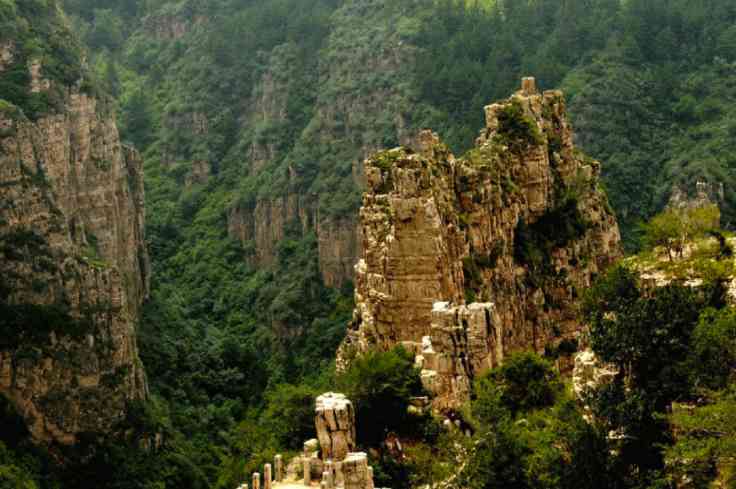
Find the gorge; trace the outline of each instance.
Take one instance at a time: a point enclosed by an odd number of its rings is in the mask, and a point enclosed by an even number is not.
[[[567,0],[0,0],[0,485],[28,489],[231,488],[254,484],[254,471],[303,483],[305,461],[313,484],[339,485],[336,464],[352,454],[350,475],[360,487],[479,489],[502,487],[568,489],[689,489],[733,486],[734,378],[736,367],[733,254],[734,167],[736,8],[731,1]],[[348,405],[353,429],[330,425],[330,413],[315,421],[315,409]]]

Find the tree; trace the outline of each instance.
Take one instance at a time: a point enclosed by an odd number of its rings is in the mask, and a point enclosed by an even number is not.
[[[676,252],[677,256],[682,257],[684,250],[688,243],[698,238],[705,236],[707,232],[719,228],[720,218],[720,210],[716,204],[684,208],[670,208],[655,216],[647,223],[642,225],[645,246],[651,249],[662,247],[666,249],[670,261],[673,261],[673,252]]]
[[[731,308],[721,310],[709,309],[702,314],[693,334],[693,347],[692,362],[696,385],[716,389],[724,388],[728,383],[736,379],[736,309]]]
[[[507,359],[501,367],[491,370],[476,381],[474,388],[475,399],[472,405],[473,414],[483,423],[490,424],[506,417],[514,417],[518,414],[553,405],[562,387],[551,363],[543,359],[534,353],[525,352],[512,355]]]
[[[641,391],[642,395],[651,401],[656,410],[663,411],[668,403],[689,389],[683,363],[690,353],[690,340],[701,310],[706,304],[694,288],[675,283],[643,291],[634,273],[622,266],[615,268],[593,287],[585,299],[584,310],[585,316],[590,324],[590,335],[593,348],[602,361],[615,364],[620,370],[620,376],[630,388]]]
[[[387,432],[410,433],[416,427],[409,416],[408,409],[411,398],[423,394],[419,371],[414,364],[413,356],[401,346],[389,352],[370,352],[354,360],[348,369],[338,380],[338,385],[353,402],[356,408],[358,442],[367,446],[378,446],[384,439]]]
[[[123,41],[123,25],[121,19],[110,9],[94,9],[94,15],[93,26],[88,37],[88,42],[93,46],[97,48],[106,48],[111,50],[115,50],[119,48]]]
[[[674,400],[688,397],[692,389],[689,362],[691,351],[691,339],[701,311],[708,305],[697,289],[674,283],[661,287],[643,289],[635,273],[619,265],[596,283],[585,298],[583,310],[589,324],[592,347],[602,361],[614,364],[618,369],[618,374],[612,383],[605,385],[596,392],[591,403],[596,416],[605,422],[609,430],[623,434],[619,454],[626,473],[654,477],[664,466],[662,451],[659,447],[668,442],[666,425],[660,416]]]
[[[549,363],[534,353],[513,354],[501,367],[494,369],[476,381],[474,387],[475,397],[470,405],[475,419],[477,437],[466,449],[469,454],[460,475],[460,486],[480,489],[509,488],[561,488],[597,489],[615,486],[617,475],[609,471],[609,448],[606,442],[606,432],[584,420],[577,404],[563,387],[557,374]]]
[[[279,446],[294,450],[300,449],[304,440],[313,437],[314,429],[314,408],[315,400],[318,394],[317,390],[305,384],[296,385],[288,384],[280,384],[269,390],[266,396],[266,408],[263,414],[263,421]]]

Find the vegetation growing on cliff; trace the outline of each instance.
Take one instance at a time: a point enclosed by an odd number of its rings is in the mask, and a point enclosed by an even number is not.
[[[141,345],[157,408],[136,410],[132,425],[165,434],[164,448],[155,455],[109,441],[80,467],[68,486],[225,487],[243,473],[246,458],[255,463],[278,447],[297,448],[306,429],[310,395],[326,384],[323,378],[352,311],[350,285],[338,291],[325,286],[318,270],[318,237],[288,224],[270,266],[256,267],[245,261],[256,241],[241,243],[227,235],[227,216],[233,207],[253,208],[257,201],[290,192],[317,198],[321,216],[346,216],[358,208],[360,162],[365,152],[391,147],[420,127],[433,127],[457,150],[468,148],[482,124],[482,105],[515,91],[521,74],[534,74],[543,88],[564,87],[585,149],[603,162],[604,178],[632,249],[639,222],[663,207],[673,184],[691,186],[697,178],[726,183],[725,224],[733,214],[734,69],[736,9],[731,1],[559,0],[491,2],[382,0],[270,0],[164,1],[68,0],[65,4],[81,37],[91,46],[90,67],[118,99],[123,135],[147,153],[148,234],[154,259],[153,293],[141,327]],[[28,60],[42,57],[42,76],[67,86],[75,85],[82,69],[78,44],[46,22],[55,2],[38,0],[0,0],[0,42],[13,37],[27,41],[0,75],[0,108],[5,114],[20,106],[30,118],[55,108],[55,94],[28,94]],[[564,456],[601,453],[599,433],[588,431],[558,391],[536,414],[525,408],[505,408],[530,424],[509,424],[484,441],[479,466],[495,468],[484,475],[504,478],[500,446],[517,456],[525,473],[508,474],[512,483],[550,486],[573,484],[557,471],[560,453],[541,448],[564,437],[584,440],[563,450]],[[571,239],[582,229],[575,203],[569,199],[537,225],[520,226],[517,254],[522,261],[541,267],[554,247]],[[691,341],[714,380],[726,377],[727,365],[703,361],[715,352],[728,359],[730,320],[717,310],[708,316],[702,315]],[[510,113],[509,132],[517,143],[534,136],[523,120]],[[299,419],[292,429],[265,434],[257,428],[284,416]],[[211,173],[207,182],[186,183],[193,163],[203,161]],[[469,278],[494,258],[476,255],[465,264]],[[727,393],[703,397],[721,409],[731,406]],[[687,458],[703,455],[691,429]],[[640,302],[632,298],[640,315],[664,308]],[[0,464],[7,474],[24,465],[11,460]],[[711,416],[710,404],[687,414]],[[592,465],[589,474],[605,474],[605,469]],[[294,412],[279,408],[282,403],[294,404]],[[692,298],[672,293],[686,304]]]
[[[23,110],[26,116],[34,120],[52,111],[58,111],[63,107],[65,87],[76,86],[87,92],[98,94],[92,80],[85,71],[82,62],[82,48],[78,39],[69,31],[64,18],[57,9],[57,3],[43,0],[5,0],[0,3],[0,49],[9,55],[9,64],[0,68],[0,94],[5,103],[11,103]],[[50,89],[46,90],[31,91],[32,76],[30,67],[33,62],[40,63],[39,78],[51,81]]]
[[[530,225],[520,220],[515,233],[514,250],[514,257],[519,263],[527,265],[534,272],[541,272],[551,265],[551,253],[556,249],[563,247],[572,241],[581,237],[585,232],[587,225],[578,208],[579,202],[577,196],[570,196],[555,207],[551,209]]]

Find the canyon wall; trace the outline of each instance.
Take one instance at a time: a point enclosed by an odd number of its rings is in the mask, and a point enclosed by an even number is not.
[[[149,263],[144,240],[144,195],[141,160],[136,151],[121,144],[112,108],[76,87],[61,87],[43,78],[45,67],[36,62],[28,64],[32,79],[31,90],[54,90],[64,95],[60,107],[30,121],[19,107],[6,103],[0,106],[0,313],[0,393],[10,401],[24,419],[35,441],[73,445],[82,433],[110,433],[125,416],[128,402],[147,398],[146,378],[137,352],[136,329],[142,303],[148,292]]]
[[[593,278],[622,255],[618,225],[599,184],[600,164],[575,149],[561,91],[537,92],[533,79],[525,79],[522,89],[507,100],[486,107],[486,124],[474,148],[463,159],[454,157],[436,135],[426,130],[420,135],[416,152],[403,147],[383,152],[366,161],[367,188],[360,213],[363,255],[356,266],[356,310],[346,338],[338,354],[338,365],[344,365],[356,355],[374,348],[386,350],[400,344],[416,352],[426,386],[436,395],[435,408],[453,408],[466,399],[471,380],[480,372],[501,363],[506,355],[519,350],[553,351],[574,340],[581,328],[576,305]]]

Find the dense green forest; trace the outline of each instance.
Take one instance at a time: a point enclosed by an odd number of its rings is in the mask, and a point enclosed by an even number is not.
[[[132,408],[128,428],[164,434],[164,445],[152,453],[114,440],[94,440],[80,448],[76,464],[62,471],[29,444],[10,413],[0,447],[0,480],[12,487],[234,487],[250,469],[279,451],[296,450],[310,433],[313,395],[336,384],[353,396],[369,427],[405,430],[407,436],[421,441],[407,466],[389,458],[375,461],[380,485],[398,489],[443,478],[443,465],[431,461],[451,458],[458,445],[471,450],[428,419],[401,420],[401,426],[383,426],[377,399],[400,411],[418,388],[416,373],[400,350],[358,363],[342,377],[335,378],[332,360],[353,311],[351,284],[328,288],[321,277],[315,231],[289,222],[269,264],[260,266],[251,259],[257,243],[236,240],[228,234],[228,216],[234,208],[254,209],[259,201],[295,194],[313,197],[323,220],[355,215],[361,198],[354,167],[368,152],[404,143],[418,128],[433,127],[458,154],[469,148],[482,125],[483,105],[516,91],[521,75],[534,75],[542,87],[564,89],[581,148],[603,162],[604,180],[630,251],[639,250],[639,224],[664,208],[674,185],[693,193],[696,180],[724,183],[723,222],[729,228],[736,208],[736,80],[736,4],[729,0],[503,0],[482,2],[439,0],[64,0],[63,7],[88,54],[93,73],[84,90],[112,94],[122,135],[145,156],[147,231],[153,266],[153,290],[140,327],[139,344],[152,392],[151,402]],[[700,438],[668,439],[671,424],[696,425],[733,411],[734,395],[721,365],[700,364],[695,356],[716,349],[733,367],[733,312],[711,297],[673,286],[652,297],[643,294],[635,278],[619,270],[597,288],[589,308],[594,348],[636,380],[633,392],[622,388],[623,377],[592,402],[601,424],[588,425],[546,360],[524,355],[478,382],[475,403],[467,409],[479,443],[463,476],[475,487],[558,487],[669,487],[662,470],[667,454],[699,461],[692,466],[703,485],[714,476],[713,456],[734,449],[721,439]],[[30,36],[45,25],[18,22],[18,9],[47,8],[51,0],[0,0],[1,35]],[[28,99],[16,86],[27,82],[24,69],[0,78],[0,95],[33,116],[54,110],[54,100]],[[83,49],[77,40],[53,37],[53,44],[28,43],[30,49],[56,61],[53,75],[71,85],[68,51]],[[623,427],[640,432],[639,443],[624,441],[611,458],[605,434]],[[538,397],[527,399],[508,394],[516,383],[540,382]],[[699,397],[705,401],[690,413],[671,414],[663,406]],[[656,328],[671,343],[661,344],[635,333],[643,326]],[[610,326],[601,315],[618,307],[632,316]],[[205,161],[209,177],[191,181],[192,166]],[[366,388],[388,378],[396,387],[389,392]],[[631,351],[653,363],[632,366]],[[703,379],[721,378],[703,392]],[[733,434],[733,419],[732,424],[712,429]],[[631,290],[618,300],[611,290]]]

